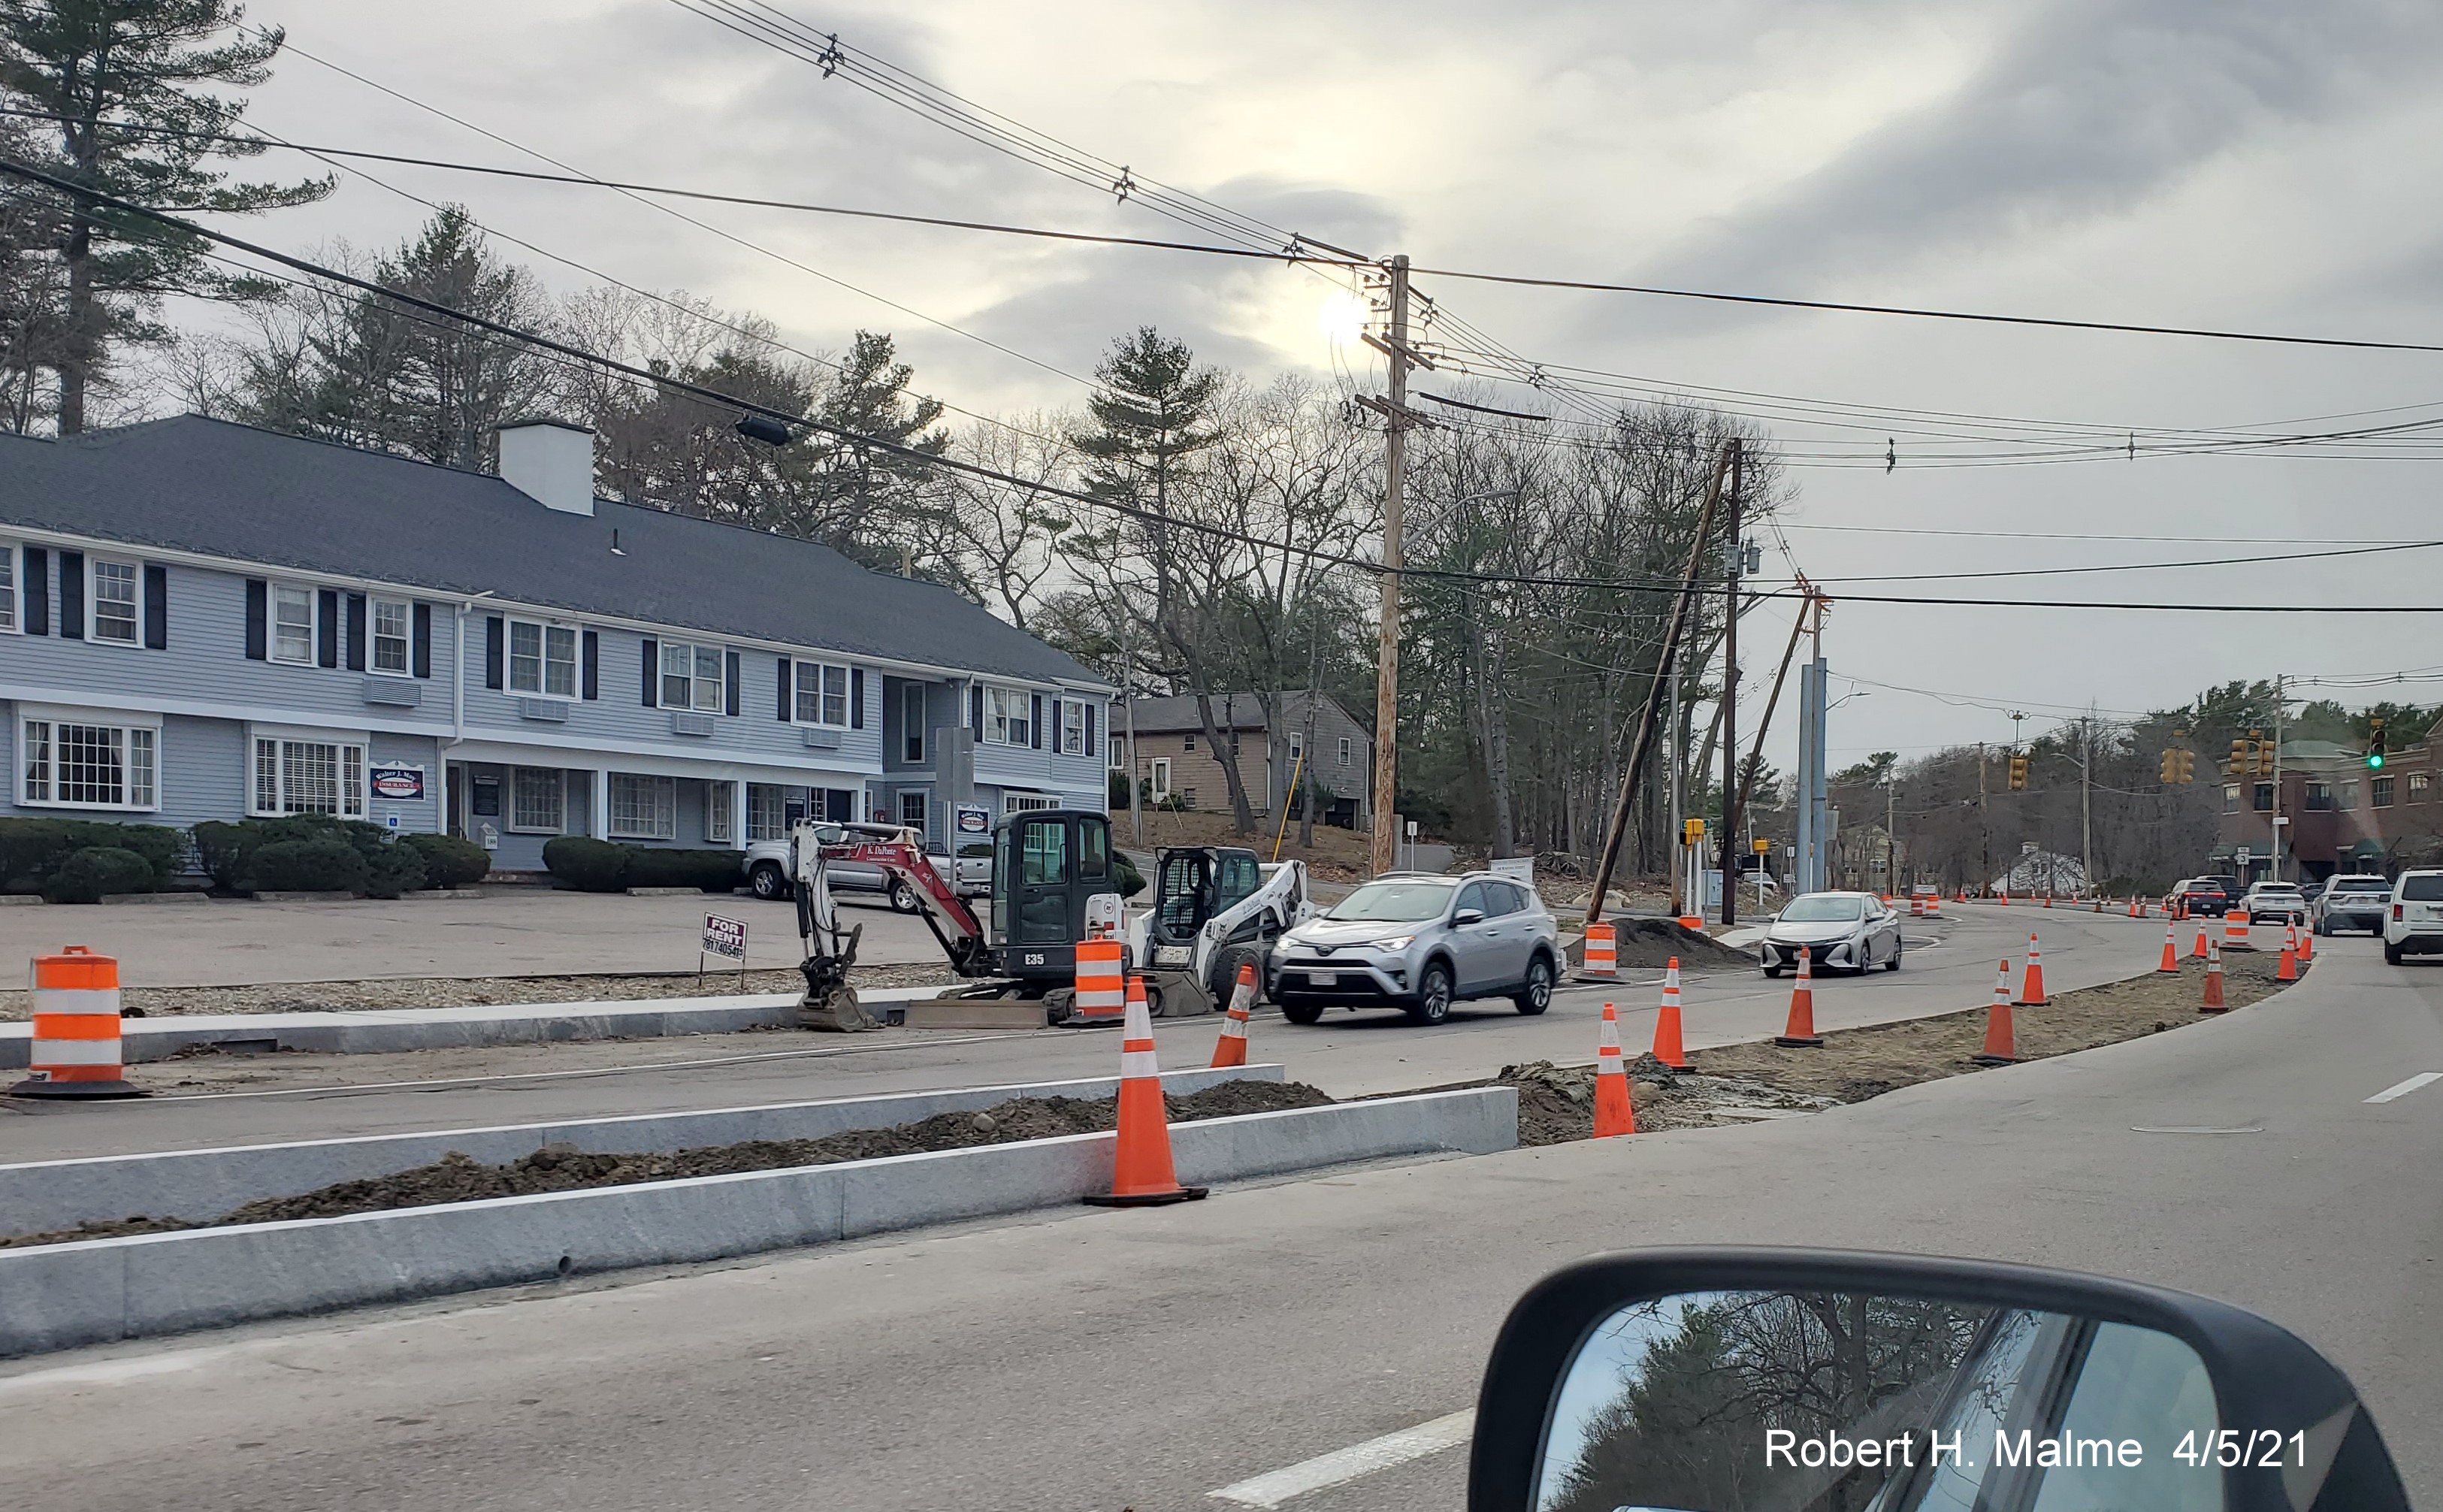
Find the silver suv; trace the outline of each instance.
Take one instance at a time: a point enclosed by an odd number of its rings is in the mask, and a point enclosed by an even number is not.
[[[1267,993],[1293,1023],[1315,1023],[1327,1006],[1400,1005],[1417,1023],[1441,1023],[1456,1000],[1508,996],[1521,1015],[1540,1015],[1550,1006],[1560,960],[1557,924],[1531,888],[1487,872],[1457,876],[1389,873],[1359,886],[1328,912],[1285,932],[1266,958]]]
[[[2382,876],[2370,874],[2335,876],[2311,904],[2311,921],[2314,932],[2329,936],[2344,929],[2362,929],[2380,936],[2391,900],[2392,883]]]

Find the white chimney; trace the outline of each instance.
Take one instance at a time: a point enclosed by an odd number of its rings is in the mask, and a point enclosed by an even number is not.
[[[499,428],[499,473],[503,479],[551,509],[586,516],[595,514],[595,433],[588,428],[553,419],[537,417],[513,422]]]

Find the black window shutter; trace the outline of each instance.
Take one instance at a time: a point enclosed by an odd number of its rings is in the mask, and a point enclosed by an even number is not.
[[[970,724],[974,738],[980,742],[983,737],[984,726],[983,707],[984,695],[981,685],[970,685]]]
[[[166,567],[158,564],[146,564],[143,569],[144,616],[143,634],[147,649],[167,649],[167,619],[168,602]]]
[[[259,661],[267,659],[268,607],[267,602],[267,583],[265,580],[248,579],[246,587],[246,629],[245,655],[247,658]]]
[[[659,641],[653,637],[645,637],[641,643],[642,685],[642,706],[648,708],[658,707],[657,694],[657,682],[659,660]]]
[[[323,589],[318,593],[318,664],[325,668],[336,668],[340,663],[340,595],[337,590]]]
[[[597,631],[587,629],[580,632],[581,673],[580,694],[584,700],[597,700],[599,696],[599,638]]]
[[[1030,694],[1030,732],[1032,748],[1041,749],[1044,746],[1043,715],[1045,703],[1039,694]]]
[[[502,617],[490,616],[486,618],[485,675],[487,689],[499,690],[505,688],[505,624]]]
[[[59,612],[60,633],[64,638],[83,638],[84,635],[84,553],[63,550],[59,554]]]
[[[1091,757],[1098,754],[1096,708],[1091,701],[1084,705],[1084,729],[1085,754]]]
[[[778,689],[777,718],[781,722],[793,722],[793,659],[784,655],[778,658],[777,675]]]
[[[430,678],[432,674],[432,605],[417,601],[412,608],[413,637],[411,670],[413,677]]]
[[[346,597],[345,617],[345,660],[349,670],[358,672],[366,670],[367,615],[367,599],[364,594],[351,592]]]
[[[865,671],[861,668],[852,668],[851,673],[851,728],[858,729],[865,728]]]
[[[725,653],[725,714],[735,717],[740,712],[742,683],[742,655],[734,650]]]
[[[48,551],[45,548],[28,546],[23,549],[26,605],[26,630],[31,634],[48,636],[51,633]]]
[[[1056,696],[1046,702],[1045,710],[1048,716],[1046,747],[1056,754],[1060,751],[1063,710],[1063,701]]]

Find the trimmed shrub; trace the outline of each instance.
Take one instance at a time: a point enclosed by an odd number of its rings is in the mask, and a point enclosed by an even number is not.
[[[53,903],[94,903],[105,894],[146,892],[155,887],[155,871],[146,856],[126,848],[95,846],[73,850],[57,865],[43,889],[43,895]]]
[[[186,846],[178,831],[165,826],[48,818],[43,819],[0,819],[0,893],[38,893],[71,854],[82,849],[107,848],[135,854],[146,862],[146,879],[119,891],[151,891],[165,884],[182,869]]]
[[[623,885],[629,887],[696,887],[708,892],[727,893],[744,880],[739,851],[632,847]]]
[[[1112,855],[1112,867],[1114,881],[1122,898],[1132,897],[1144,890],[1147,884],[1143,875],[1126,853],[1115,850]]]
[[[242,882],[246,858],[262,841],[256,821],[242,822],[208,821],[192,825],[190,835],[198,861],[217,888],[230,892],[243,891]]]
[[[337,892],[360,893],[369,887],[368,868],[364,856],[342,835],[329,835],[303,839],[276,839],[254,848],[248,861],[248,886],[254,891]]]
[[[356,846],[366,867],[364,890],[367,896],[381,899],[395,899],[407,892],[425,887],[428,867],[420,851],[397,839],[386,839],[367,847]]]
[[[591,892],[617,892],[630,885],[625,879],[634,852],[624,846],[584,837],[559,837],[546,842],[542,852],[545,868],[557,879],[574,889]]]
[[[422,833],[400,836],[400,842],[414,849],[424,860],[427,886],[437,888],[464,887],[479,881],[491,870],[491,856],[481,845],[460,837]]]
[[[1114,769],[1107,774],[1107,809],[1114,814],[1128,810],[1130,798],[1128,773]]]

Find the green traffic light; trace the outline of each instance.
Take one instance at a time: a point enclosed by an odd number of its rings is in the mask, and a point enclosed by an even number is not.
[[[2383,752],[2378,750],[2368,752],[2365,759],[2365,765],[2371,770],[2379,770],[2385,765],[2385,756]]]

